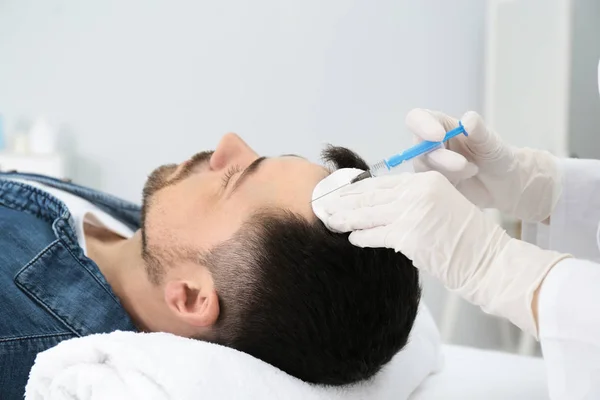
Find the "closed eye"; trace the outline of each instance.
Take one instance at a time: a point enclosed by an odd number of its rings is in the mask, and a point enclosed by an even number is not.
[[[227,187],[232,177],[237,173],[241,171],[241,167],[238,165],[234,165],[228,168],[228,169],[223,176],[222,181],[222,185],[224,189]]]

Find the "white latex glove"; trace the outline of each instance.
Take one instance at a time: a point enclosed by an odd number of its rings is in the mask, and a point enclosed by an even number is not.
[[[467,112],[461,119],[468,136],[460,135],[448,141],[444,148],[414,160],[413,164],[416,172],[437,171],[446,176],[464,196],[481,208],[494,208],[520,219],[532,222],[540,222],[546,220],[551,214],[559,198],[562,188],[561,176],[556,157],[548,152],[524,148],[516,148],[503,143],[499,136],[487,127],[481,117],[476,112]],[[424,140],[441,141],[446,132],[458,126],[458,121],[454,118],[438,112],[421,109],[414,109],[408,113],[406,120],[407,126],[414,133],[416,142]]]
[[[341,189],[318,200],[321,211],[320,219],[331,229],[342,232],[354,231],[348,236],[352,244],[361,247],[386,247],[402,253],[412,260],[416,267],[429,273],[443,282],[446,287],[454,291],[470,302],[480,306],[486,312],[507,318],[525,331],[537,336],[536,326],[531,306],[534,293],[552,266],[567,255],[541,249],[530,244],[512,238],[498,225],[467,199],[442,175],[434,172],[393,175],[367,179]]]

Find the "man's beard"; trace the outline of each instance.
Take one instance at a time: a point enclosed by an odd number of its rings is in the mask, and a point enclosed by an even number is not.
[[[160,190],[175,184],[180,181],[185,179],[193,173],[196,167],[209,161],[214,151],[204,151],[194,155],[181,171],[179,171],[178,176],[170,177],[176,171],[178,164],[169,164],[163,165],[155,169],[149,176],[143,189],[142,198],[141,221],[142,245],[142,254],[145,258],[150,255],[147,246],[146,226],[147,216],[153,195]]]

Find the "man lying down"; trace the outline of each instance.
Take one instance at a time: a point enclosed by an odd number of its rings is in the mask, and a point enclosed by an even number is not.
[[[420,295],[418,272],[407,258],[389,249],[363,249],[352,246],[345,235],[329,232],[313,213],[309,202],[315,185],[329,173],[326,169],[297,156],[260,157],[234,133],[224,136],[214,152],[201,152],[180,165],[164,165],[153,171],[144,188],[142,211],[135,205],[90,189],[41,176],[12,173],[0,173],[0,366],[0,399],[21,397],[36,354],[68,338],[118,330],[161,331],[221,344],[243,351],[307,382],[334,385],[346,384],[370,378],[406,345],[417,311]],[[336,168],[351,167],[366,169],[365,162],[346,148],[332,147],[324,151],[324,159]]]

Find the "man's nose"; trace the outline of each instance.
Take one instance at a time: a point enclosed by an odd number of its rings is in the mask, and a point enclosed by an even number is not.
[[[237,164],[243,167],[248,165],[258,158],[258,154],[245,142],[235,133],[228,133],[222,137],[210,160],[210,166],[212,170],[219,170],[228,167],[233,164]]]

